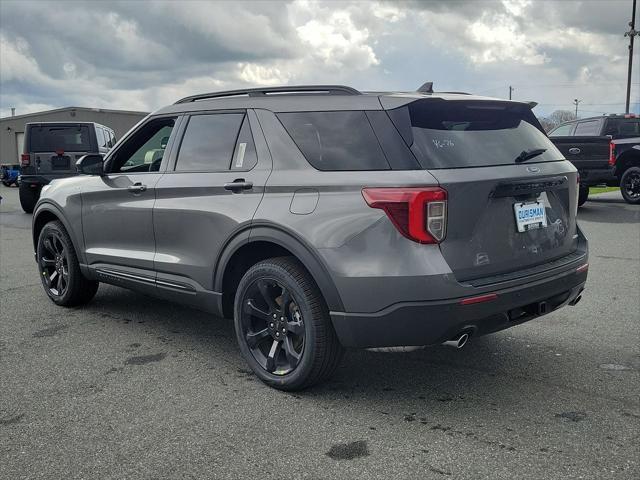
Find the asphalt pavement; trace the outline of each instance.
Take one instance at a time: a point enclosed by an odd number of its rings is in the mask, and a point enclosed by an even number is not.
[[[324,478],[409,479],[640,479],[640,207],[625,204],[618,192],[593,197],[579,213],[579,222],[589,238],[591,252],[589,281],[581,303],[492,336],[473,339],[462,351],[436,347],[402,355],[349,350],[334,378],[322,386],[291,395],[265,387],[246,367],[236,346],[231,322],[191,309],[102,284],[94,300],[84,308],[64,309],[51,303],[42,290],[32,252],[31,217],[20,210],[16,188],[0,187],[0,354],[0,479],[12,479]]]

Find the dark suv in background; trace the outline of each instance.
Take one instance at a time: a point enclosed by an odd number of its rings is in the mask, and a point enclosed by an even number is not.
[[[92,122],[41,122],[25,124],[24,152],[21,156],[21,171],[19,195],[21,206],[26,213],[32,213],[40,194],[41,187],[53,180],[77,174],[76,161],[83,156],[91,153],[106,154],[116,141],[114,132],[111,128]]]
[[[587,242],[576,223],[578,173],[548,139],[528,104],[459,94],[435,93],[428,86],[409,93],[364,93],[342,85],[264,88],[190,96],[147,117],[105,156],[87,155],[77,162],[82,175],[45,186],[33,217],[33,240],[40,277],[46,293],[58,305],[71,306],[90,301],[101,281],[191,305],[224,317],[233,317],[240,351],[257,376],[273,387],[289,390],[300,389],[327,378],[338,366],[344,347],[383,347],[435,345],[447,342],[461,348],[468,338],[517,325],[579,300],[587,278]]]
[[[588,200],[589,187],[603,185],[620,187],[624,200],[631,204],[640,204],[640,117],[634,114],[610,115],[579,119],[561,124],[548,133],[554,144],[579,171],[580,178],[579,207]]]

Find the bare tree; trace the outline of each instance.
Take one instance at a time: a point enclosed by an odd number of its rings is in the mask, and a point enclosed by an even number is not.
[[[554,128],[558,125],[565,122],[573,120],[577,118],[574,112],[567,110],[556,110],[548,116],[539,118],[539,120],[543,127],[547,132]]]

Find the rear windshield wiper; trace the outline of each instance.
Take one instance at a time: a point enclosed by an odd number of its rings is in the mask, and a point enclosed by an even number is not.
[[[528,160],[544,153],[548,149],[542,148],[538,148],[540,149],[523,150],[515,159],[515,163],[519,163],[524,162]]]

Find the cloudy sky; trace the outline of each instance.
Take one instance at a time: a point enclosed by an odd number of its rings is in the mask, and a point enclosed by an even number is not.
[[[413,90],[426,81],[434,81],[436,90],[458,90],[506,98],[509,84],[514,87],[514,98],[540,102],[535,113],[543,115],[557,109],[572,109],[573,98],[580,98],[580,116],[624,111],[629,39],[623,36],[631,15],[631,0],[542,1],[538,0],[364,2],[294,0],[289,2],[113,1],[24,1],[0,0],[0,116],[6,116],[14,106],[18,114],[66,106],[80,106],[149,111],[194,93],[259,85],[341,83],[365,90]],[[632,93],[633,111],[640,111],[640,38],[636,40]]]

